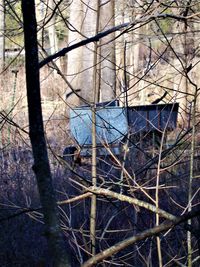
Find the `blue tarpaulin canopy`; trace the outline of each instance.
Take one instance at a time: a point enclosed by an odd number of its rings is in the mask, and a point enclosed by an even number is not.
[[[96,118],[96,140],[99,154],[104,155],[108,154],[106,147],[109,146],[113,151],[113,153],[118,154],[120,153],[119,145],[122,140],[126,137],[128,132],[132,135],[135,135],[143,133],[149,133],[159,131],[171,131],[176,128],[179,103],[163,104],[156,104],[126,107],[121,107],[114,105],[104,105],[101,103],[97,105],[95,110]],[[70,110],[70,129],[73,137],[81,148],[82,155],[92,155],[90,150],[92,143],[92,109],[88,106],[84,106],[76,108]]]
[[[171,131],[175,129],[176,128],[177,120],[178,108],[179,104],[177,103],[172,103],[168,104],[157,104],[145,105],[128,107],[128,118],[130,129],[132,134],[139,132],[144,132],[157,131],[155,130],[161,131],[166,130]]]
[[[128,126],[126,110],[125,108],[113,106],[109,106],[105,107],[100,107],[96,109],[96,135],[97,145],[117,143],[121,141],[128,132]],[[79,107],[81,108],[76,108],[70,111],[70,126],[71,132],[74,138],[75,138],[79,145],[83,146],[92,144],[92,112],[90,107]]]

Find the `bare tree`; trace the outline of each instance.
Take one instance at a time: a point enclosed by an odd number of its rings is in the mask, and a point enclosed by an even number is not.
[[[71,111],[78,122],[74,126],[78,133],[70,140],[69,131],[65,131],[65,145],[69,145],[69,154],[65,155],[71,161],[63,162],[60,155],[57,155],[52,147],[53,155],[65,168],[62,190],[57,191],[65,200],[59,201],[63,232],[67,237],[66,245],[72,252],[72,266],[101,264],[105,266],[121,265],[126,266],[199,266],[199,184],[198,180],[199,174],[199,153],[197,148],[199,125],[198,119],[199,91],[198,81],[199,59],[198,46],[193,47],[193,40],[189,44],[187,37],[191,37],[197,28],[193,24],[199,24],[199,4],[195,1],[119,1],[119,6],[113,1],[74,1],[69,2],[69,19],[62,17],[60,2],[56,0],[51,15],[59,10],[60,17],[69,29],[66,47],[50,55],[44,53],[45,57],[38,63],[34,23],[29,20],[28,26],[34,25],[33,34],[26,35],[27,31],[31,32],[32,28],[25,28],[26,65],[29,108],[30,134],[35,161],[34,170],[36,175],[47,228],[56,227],[56,236],[50,231],[49,240],[56,245],[58,241],[62,247],[56,200],[50,170],[42,121],[40,101],[39,67],[47,81],[50,71],[45,77],[44,72],[50,67],[56,69],[64,83],[63,87],[68,86],[67,99],[60,95],[59,105],[65,103],[67,109],[71,106]],[[96,127],[100,112],[107,109],[96,102],[114,99],[122,100],[124,95],[126,99],[119,104],[123,107],[113,107],[122,110],[111,123],[105,119],[100,126]],[[101,128],[104,133],[114,130],[120,133],[121,114],[125,115],[127,129],[119,143],[109,144],[105,138],[100,138],[96,130]],[[66,55],[68,56],[68,73],[61,72],[54,60]],[[84,137],[90,130],[92,142],[86,147],[84,142],[77,145],[79,134]],[[34,1],[23,1],[23,5],[33,3],[29,12],[23,6],[24,22],[31,18]],[[188,57],[188,49],[191,45],[195,51],[195,58]],[[184,124],[182,115],[186,112],[190,123]],[[84,149],[92,153],[92,158],[84,158]],[[55,257],[64,251],[55,247]],[[92,106],[73,107],[86,102]],[[89,212],[92,196],[94,212]],[[176,121],[178,106],[177,102],[182,102],[179,106],[178,123]],[[43,31],[47,17],[40,24]],[[181,85],[183,78],[187,85],[187,89]],[[54,119],[49,118],[53,125],[60,115]],[[54,226],[48,213],[53,215]],[[60,183],[62,173],[58,170]],[[59,139],[51,135],[52,141]],[[82,114],[87,114],[87,122]],[[69,118],[64,117],[66,125]],[[33,44],[36,50],[30,50]],[[2,117],[2,121],[6,121],[6,116]],[[57,140],[61,149],[61,141]],[[191,111],[187,108],[191,104]]]
[[[22,1],[22,9],[24,25],[25,50],[26,52],[26,79],[29,115],[30,139],[31,141],[34,159],[34,164],[33,169],[36,176],[40,198],[43,210],[45,224],[46,226],[48,244],[54,261],[54,266],[70,266],[69,259],[65,250],[61,231],[59,223],[59,216],[55,197],[55,193],[52,182],[52,178],[49,163],[45,138],[44,133],[42,114],[41,106],[40,87],[38,59],[37,36],[37,27],[35,13],[35,4],[34,0],[27,1]]]

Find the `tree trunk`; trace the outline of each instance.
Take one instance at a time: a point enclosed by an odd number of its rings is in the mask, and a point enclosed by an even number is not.
[[[46,143],[44,135],[43,120],[42,116],[40,91],[39,72],[37,38],[37,25],[35,15],[35,4],[34,0],[22,0],[22,7],[24,26],[25,49],[26,55],[25,54],[26,64],[26,80],[28,104],[30,137],[34,159],[34,164],[33,169],[35,173],[37,181],[41,203],[43,210],[47,239],[50,251],[54,262],[54,266],[70,266],[68,257],[64,249],[64,242],[62,238],[61,230],[58,217],[59,216],[56,202],[55,193],[52,182],[52,179],[48,157]]]
[[[130,33],[130,40],[132,43],[130,50],[131,55],[130,58],[130,67],[129,72],[132,74],[130,78],[130,82],[129,87],[130,85],[129,96],[129,101],[131,105],[134,105],[138,102],[140,102],[140,94],[139,92],[141,83],[140,78],[143,75],[139,74],[140,72],[140,46],[141,48],[140,39],[140,35],[142,30],[140,25],[138,23],[137,27],[139,28]],[[129,9],[129,14],[130,18],[134,17],[134,19],[137,19],[141,17],[142,11],[141,6],[142,8],[142,0],[138,0],[130,4]]]
[[[84,97],[87,101],[92,102],[94,101],[94,93],[95,89],[94,86],[93,71],[96,66],[94,66],[94,58],[96,57],[95,44],[91,43],[87,45],[82,47],[83,52],[82,56],[82,60],[83,72],[81,77],[82,79],[82,97]],[[98,27],[96,26],[97,22],[97,18],[98,2],[97,0],[92,1],[88,0],[85,0],[83,6],[83,30],[82,32],[85,37],[90,37],[96,34],[96,30]]]
[[[67,71],[68,79],[74,89],[81,89],[82,91],[82,80],[80,79],[82,67],[82,47],[79,48],[67,54]],[[82,16],[83,10],[82,4],[80,0],[75,0],[77,1],[71,1],[70,8],[69,23],[70,21],[69,30],[70,28],[68,35],[68,44],[71,45],[81,40],[82,40],[81,34],[78,32],[81,30],[82,24]],[[74,94],[68,99],[67,100],[68,104],[71,106],[75,105],[75,106],[80,104],[80,99]],[[68,94],[71,90],[72,89],[68,88],[66,93]]]
[[[118,66],[118,70],[116,72],[116,94],[119,95],[119,99],[120,103],[124,106],[126,105],[126,93],[124,93],[127,89],[128,86],[127,81],[128,75],[126,72],[126,60],[124,57],[126,54],[127,47],[125,44],[125,37],[126,36],[122,35],[118,37],[118,43],[117,41],[115,46],[116,54],[116,66]],[[118,25],[125,23],[125,16],[124,12],[126,3],[122,0],[120,0],[117,5],[115,9],[116,9],[115,14],[115,24]]]
[[[53,54],[57,52],[58,50],[58,44],[56,32],[55,25],[55,14],[54,14],[49,22],[46,27],[47,27],[48,34],[49,40],[49,50],[50,54]],[[51,16],[53,11],[55,7],[55,4],[53,0],[49,0],[48,3],[48,10],[49,16]]]
[[[76,89],[81,89],[81,95],[86,101],[93,102],[94,98],[93,68],[95,53],[95,46],[93,42],[87,45],[73,51],[68,54],[68,70],[67,72],[71,80],[72,86]],[[69,44],[72,44],[88,37],[95,35],[97,27],[96,23],[97,19],[98,1],[89,1],[89,0],[82,2],[79,0],[72,2],[70,6],[70,29],[72,29],[69,33]],[[99,77],[97,77],[97,88],[99,85],[99,80],[100,78],[101,101],[107,101],[115,98],[116,93],[115,88],[115,48],[113,40],[116,34],[114,33],[108,36],[103,38],[100,43],[100,49],[97,53],[100,60],[97,60],[97,65],[96,67]],[[114,1],[107,1],[101,0],[100,17],[100,27],[98,27],[98,31],[103,31],[114,26]]]
[[[115,98],[116,94],[116,87],[115,82],[116,84],[115,63],[115,44],[114,40],[115,36],[115,33],[113,33],[102,39],[100,43],[101,47],[100,51],[101,69],[100,85],[101,97],[101,101],[108,101]],[[115,23],[114,18],[114,2],[116,1],[111,1],[101,0],[100,17],[100,31],[103,31],[109,28],[113,28]]]
[[[4,4],[4,0],[0,0],[0,73],[3,70],[5,61],[5,36],[4,38],[5,30],[5,19]]]

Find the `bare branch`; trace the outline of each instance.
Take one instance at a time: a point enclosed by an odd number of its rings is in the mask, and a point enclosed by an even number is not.
[[[127,202],[131,204],[139,206],[147,209],[151,211],[160,215],[160,216],[170,220],[175,221],[177,217],[159,208],[155,208],[157,207],[153,205],[141,200],[121,194],[111,191],[110,190],[96,187],[92,187],[88,188],[88,192],[89,191],[99,195],[109,196],[110,197],[115,198],[123,202]]]
[[[133,22],[124,23],[117,26],[111,28],[105,31],[99,33],[94,36],[81,41],[65,48],[64,48],[58,52],[46,58],[39,63],[39,68],[41,68],[53,60],[59,57],[65,56],[67,53],[75,49],[90,43],[93,42],[97,42],[101,39],[110,34],[117,31],[127,28],[127,30],[133,29],[134,26],[140,23],[147,23],[153,20],[158,19],[163,19],[170,18],[172,19],[185,21],[185,20],[191,18],[189,17],[179,16],[171,14],[166,14],[161,14],[149,16],[144,18],[140,18],[136,20]]]
[[[77,201],[84,199],[91,196],[93,194],[89,192],[88,192],[86,193],[85,193],[81,195],[76,196],[76,197],[61,201],[57,202],[58,205],[62,205],[71,203]]]
[[[91,258],[86,262],[81,266],[83,267],[89,267],[93,266],[99,262],[102,261],[107,258],[113,256],[111,255],[115,254],[129,246],[137,242],[145,239],[159,234],[170,229],[171,228],[184,222],[190,219],[200,215],[200,209],[198,209],[198,210],[190,212],[182,216],[176,218],[173,222],[171,221],[166,221],[162,224],[160,225],[144,231],[141,233],[135,236],[133,236],[124,240],[105,250],[99,253],[95,256]]]

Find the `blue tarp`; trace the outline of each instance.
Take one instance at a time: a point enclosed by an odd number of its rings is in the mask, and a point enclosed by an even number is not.
[[[96,109],[96,135],[97,145],[108,144],[117,144],[125,137],[130,129],[131,134],[135,134],[143,132],[160,131],[166,130],[168,131],[172,130],[176,128],[178,109],[178,103],[171,104],[156,104],[152,105],[136,106],[125,108],[117,106],[106,106],[106,107],[99,105]],[[92,112],[90,106],[85,106],[70,110],[70,126],[71,132],[73,136],[76,140],[80,146],[90,146],[92,143]]]
[[[97,145],[117,143],[124,138],[128,131],[128,125],[126,112],[126,108],[111,106],[105,107],[101,107],[96,109],[96,135]],[[74,138],[75,138],[79,145],[83,146],[92,144],[92,112],[90,107],[79,107],[81,108],[76,108],[70,111],[70,126],[71,132]]]

